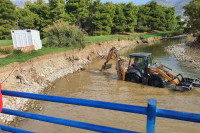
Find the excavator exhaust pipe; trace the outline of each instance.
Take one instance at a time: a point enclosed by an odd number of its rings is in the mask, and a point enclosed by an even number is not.
[[[112,66],[112,64],[106,64],[102,65],[101,71],[102,70],[106,70],[111,68]]]

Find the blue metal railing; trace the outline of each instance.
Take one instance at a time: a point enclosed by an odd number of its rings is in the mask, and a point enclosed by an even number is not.
[[[54,102],[60,103],[77,105],[91,107],[106,109],[119,111],[147,115],[147,127],[146,132],[149,133],[155,133],[155,123],[156,117],[160,117],[173,119],[186,121],[200,123],[200,114],[191,113],[175,111],[162,109],[157,109],[156,106],[156,100],[152,99],[148,99],[148,105],[147,107],[131,105],[122,104],[106,102],[90,100],[63,97],[46,95],[20,92],[2,90],[3,95],[19,97],[32,99],[39,100]],[[108,127],[97,125],[81,122],[70,120],[59,118],[41,115],[25,112],[8,109],[3,108],[2,113],[28,118],[57,124],[74,127],[89,130],[98,132],[115,133],[135,133],[137,132]],[[8,131],[9,127],[4,127],[0,125],[3,131],[4,130]],[[10,127],[13,131],[9,130],[11,132],[12,132],[16,130],[22,130]],[[25,130],[24,130],[24,132],[30,132]]]
[[[98,132],[111,133],[139,133],[137,132],[131,131],[119,129],[107,127],[105,126],[96,125],[87,123],[81,122],[70,120],[59,118],[48,116],[41,115],[25,112],[19,111],[8,109],[4,109],[3,108],[2,113],[13,115],[14,115],[27,118],[43,121],[52,123],[62,125],[73,127],[89,130]]]

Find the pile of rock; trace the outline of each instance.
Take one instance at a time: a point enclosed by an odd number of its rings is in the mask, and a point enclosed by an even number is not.
[[[186,50],[188,47],[184,42],[183,44],[179,44],[172,46],[167,47],[167,52],[173,55],[177,58],[177,60],[188,63],[188,65],[193,67],[196,68],[200,67],[198,62],[197,62],[191,58],[191,57],[186,54]]]

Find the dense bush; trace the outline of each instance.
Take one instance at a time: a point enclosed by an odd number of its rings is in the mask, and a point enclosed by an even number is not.
[[[147,27],[143,26],[140,26],[136,29],[141,32],[146,32],[151,31],[151,29]]]
[[[166,28],[164,27],[159,27],[158,30],[162,31],[166,31]]]
[[[93,34],[91,35],[98,36],[105,35],[109,35],[111,34],[106,31],[95,31],[91,33]]]
[[[84,47],[85,41],[84,35],[83,33],[78,27],[70,25],[68,22],[58,21],[59,22],[55,22],[53,25],[49,26],[45,29],[46,45],[49,46],[64,47],[73,46],[77,46]]]
[[[12,49],[10,48],[3,48],[5,49],[0,48],[0,53],[3,54],[8,54],[12,53]]]
[[[13,52],[13,54],[18,55],[24,53],[19,49],[14,49]]]

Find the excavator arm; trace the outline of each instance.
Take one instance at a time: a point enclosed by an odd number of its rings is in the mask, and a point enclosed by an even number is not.
[[[121,59],[119,57],[117,53],[117,51],[115,47],[111,48],[106,59],[106,61],[102,67],[101,71],[102,70],[105,70],[111,67],[111,65],[110,64],[106,64],[112,59],[114,59],[116,62],[116,66],[117,74],[120,80],[121,79],[125,80],[125,73],[124,69],[122,69],[121,63]]]

